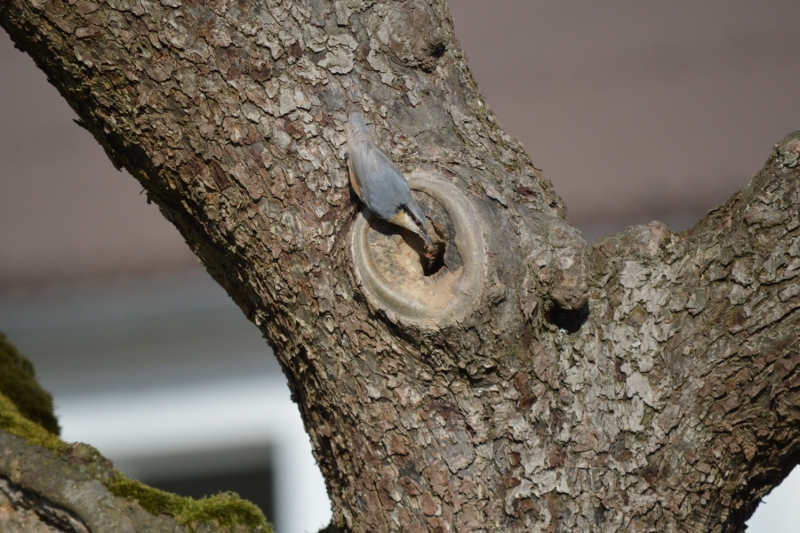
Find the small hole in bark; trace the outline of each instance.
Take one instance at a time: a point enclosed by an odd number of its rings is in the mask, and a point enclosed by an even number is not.
[[[428,277],[433,275],[440,271],[445,264],[444,258],[446,246],[446,242],[434,242],[433,250],[425,252],[421,256],[424,276]]]
[[[444,43],[441,42],[434,45],[430,51],[430,55],[435,58],[441,58],[444,54],[446,50],[446,47]]]
[[[449,239],[447,230],[428,217],[429,233],[433,243],[433,249],[429,250],[423,246],[420,256],[424,276],[429,277],[438,273],[442,268],[447,266],[445,256]]]
[[[550,323],[560,328],[565,330],[570,334],[578,332],[589,316],[589,306],[587,302],[582,308],[575,310],[567,310],[555,305],[547,312],[547,318]]]

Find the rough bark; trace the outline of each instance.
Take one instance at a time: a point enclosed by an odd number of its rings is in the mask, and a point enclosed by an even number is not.
[[[48,75],[116,163],[136,177],[201,260],[272,344],[304,419],[333,504],[335,526],[344,531],[740,531],[760,498],[798,462],[800,269],[798,162],[800,135],[787,136],[750,186],[681,235],[655,222],[598,241],[591,249],[564,220],[564,206],[517,142],[502,132],[472,80],[443,1],[209,0],[9,0],[0,5],[0,23]],[[347,183],[343,126],[349,108],[362,108],[375,138],[405,172],[435,224],[446,263],[435,275],[425,276],[413,238],[364,219]]]

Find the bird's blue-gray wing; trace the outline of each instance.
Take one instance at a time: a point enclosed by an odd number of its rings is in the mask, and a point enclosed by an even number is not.
[[[347,138],[347,144],[349,156],[349,162],[351,173],[351,179],[355,191],[362,200],[369,205],[370,193],[370,173],[374,173],[377,169],[377,164],[373,155],[376,148],[374,146],[367,137],[358,127],[348,123],[345,127]]]
[[[408,184],[404,176],[387,155],[369,138],[362,113],[356,112],[350,114],[345,127],[354,189],[370,210],[380,217],[388,220],[397,214],[399,207],[406,206],[413,211],[426,227],[424,215],[412,198]]]
[[[370,202],[368,206],[380,217],[388,220],[395,216],[401,208],[413,202],[408,184],[400,171],[381,151],[376,154],[377,171],[370,183],[372,189]]]

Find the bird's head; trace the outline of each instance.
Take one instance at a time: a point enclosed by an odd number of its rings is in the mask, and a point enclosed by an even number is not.
[[[417,234],[422,238],[428,248],[433,248],[433,243],[428,233],[427,219],[422,210],[414,201],[400,206],[396,215],[390,221],[390,222],[408,229]]]

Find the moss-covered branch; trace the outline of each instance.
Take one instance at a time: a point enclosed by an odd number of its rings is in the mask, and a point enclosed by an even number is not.
[[[68,444],[59,438],[57,422],[53,414],[51,396],[36,383],[32,364],[25,358],[0,333],[0,480],[7,479],[13,490],[36,494],[44,506],[64,510],[78,519],[93,533],[110,532],[188,532],[201,531],[209,533],[272,532],[273,530],[258,507],[233,493],[227,492],[196,500],[161,491],[126,477],[95,449],[83,443]],[[13,522],[21,523],[19,516],[25,509],[13,507],[8,512],[0,513],[0,531]],[[77,531],[72,525],[54,529],[50,523],[45,531]],[[5,500],[21,507],[30,503],[6,496]],[[46,522],[47,516],[37,513]]]

